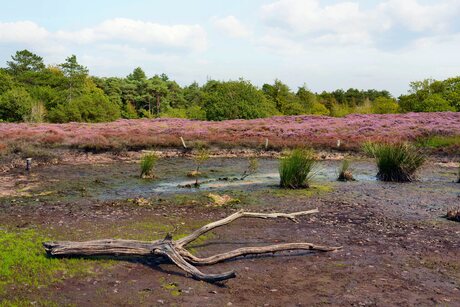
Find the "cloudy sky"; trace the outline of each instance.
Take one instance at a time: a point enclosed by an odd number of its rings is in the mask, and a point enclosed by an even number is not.
[[[61,63],[69,55],[76,54],[79,61],[90,69],[91,74],[101,76],[124,76],[140,65],[148,74],[165,73],[183,85],[196,81],[203,83],[209,78],[225,80],[243,77],[258,85],[280,78],[294,89],[304,84],[314,91],[330,90],[338,88],[389,89],[395,96],[406,92],[410,81],[432,78],[440,79],[460,75],[460,0],[351,0],[347,1],[329,0],[140,0],[123,1],[119,0],[65,0],[17,1],[2,2],[0,10],[0,65],[4,67],[6,62],[16,50],[28,49],[44,57],[47,64]]]

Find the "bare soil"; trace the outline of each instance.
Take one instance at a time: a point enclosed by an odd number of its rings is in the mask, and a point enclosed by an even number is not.
[[[215,235],[192,249],[199,255],[209,255],[244,246],[285,242],[307,242],[335,246],[343,246],[343,250],[332,253],[317,253],[295,252],[245,258],[201,268],[205,272],[237,271],[237,278],[218,284],[210,284],[193,280],[172,264],[143,259],[119,259],[110,267],[98,267],[95,274],[62,280],[44,288],[27,290],[12,287],[4,299],[22,298],[32,301],[46,300],[60,305],[91,306],[315,306],[323,305],[380,306],[458,306],[460,299],[460,223],[446,220],[442,217],[449,209],[460,205],[460,185],[455,182],[455,169],[453,165],[442,166],[432,163],[422,171],[423,181],[404,184],[381,183],[370,179],[346,183],[333,182],[333,176],[319,178],[308,191],[287,191],[279,189],[270,182],[229,189],[220,188],[213,191],[241,199],[240,204],[224,207],[211,206],[205,196],[208,191],[141,192],[149,203],[143,204],[132,200],[139,191],[135,186],[151,187],[135,178],[137,165],[121,163],[96,166],[81,165],[37,167],[33,176],[24,174],[20,171],[10,170],[1,182],[4,193],[0,198],[0,227],[8,230],[33,228],[57,240],[86,240],[111,237],[139,239],[158,238],[165,235],[168,229],[183,233],[238,210],[291,212],[319,208],[320,213],[302,220],[299,224],[281,220],[272,221],[243,219],[215,231]],[[244,160],[213,160],[206,169],[210,177],[231,176],[244,169]],[[191,161],[166,159],[157,167],[166,174],[162,180],[184,176]],[[114,191],[99,185],[95,178],[109,185],[129,186],[127,193],[108,199],[105,195]],[[358,162],[355,171],[373,171],[371,161]],[[260,172],[276,171],[276,162],[267,160]],[[31,185],[28,195],[17,193]],[[326,162],[333,168],[340,162]],[[10,181],[10,193],[3,185]],[[43,193],[50,190],[59,192],[49,194]]]

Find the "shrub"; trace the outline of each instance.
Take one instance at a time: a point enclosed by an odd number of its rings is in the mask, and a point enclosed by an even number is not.
[[[153,169],[158,158],[157,154],[152,153],[144,155],[141,159],[140,164],[141,172],[140,177],[143,178],[154,178]]]
[[[259,162],[257,158],[256,157],[252,157],[248,159],[248,165],[246,169],[243,173],[240,179],[243,180],[247,177],[256,173],[259,167]]]
[[[203,164],[210,158],[209,152],[205,145],[201,143],[198,143],[197,147],[197,151],[193,158],[195,162],[196,168],[195,170],[188,174],[188,176],[197,178],[196,179],[194,186],[196,187],[200,187],[199,178],[201,174],[200,169]]]
[[[343,160],[343,161],[339,169],[339,175],[337,179],[339,181],[355,181],[351,170],[350,169],[350,164],[349,160]]]
[[[280,178],[280,186],[283,188],[288,188],[292,189],[305,188],[309,187],[309,182],[314,175],[313,170],[316,163],[313,150],[307,149],[295,149],[289,154],[281,159],[279,168]]]
[[[364,144],[363,148],[365,152],[369,154],[375,158],[377,162],[378,170],[377,178],[382,181],[397,182],[409,182],[416,179],[415,173],[423,165],[425,158],[421,151],[412,145],[407,143],[398,143],[394,144],[386,143],[371,143],[369,142]]]
[[[393,99],[389,98],[382,97],[378,97],[374,102],[372,106],[372,113],[379,114],[389,114],[398,113],[399,107],[398,103]]]

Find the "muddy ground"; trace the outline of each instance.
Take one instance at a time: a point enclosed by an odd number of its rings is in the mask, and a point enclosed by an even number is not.
[[[298,224],[283,220],[260,220],[242,219],[222,228],[191,247],[198,255],[209,255],[244,246],[285,242],[304,242],[343,247],[341,251],[329,253],[289,252],[266,256],[249,257],[201,268],[205,272],[235,271],[238,277],[219,284],[211,284],[193,280],[172,264],[145,259],[109,259],[81,260],[81,266],[91,262],[91,273],[57,279],[45,285],[5,285],[7,291],[2,295],[5,306],[16,301],[26,305],[115,306],[309,306],[332,305],[371,306],[458,306],[460,302],[460,224],[443,218],[448,209],[460,206],[460,185],[455,183],[456,164],[438,164],[432,161],[422,169],[419,182],[402,184],[377,182],[374,178],[376,169],[371,160],[357,160],[352,162],[357,182],[341,183],[334,181],[339,161],[322,161],[317,171],[318,175],[309,190],[288,191],[277,188],[277,160],[261,159],[259,173],[243,181],[217,181],[217,177],[237,178],[247,165],[246,159],[212,159],[206,163],[202,188],[197,190],[176,187],[192,180],[185,175],[194,165],[189,159],[161,159],[156,169],[158,176],[155,180],[138,179],[138,164],[129,162],[99,164],[57,165],[37,167],[29,174],[15,168],[3,175],[0,197],[0,229],[16,233],[30,228],[52,240],[87,240],[112,237],[145,240],[161,238],[171,231],[180,236],[206,223],[226,216],[239,209],[266,212],[290,212],[319,208],[319,213],[302,219]],[[226,206],[214,206],[208,197],[208,193],[231,196],[238,201]]]

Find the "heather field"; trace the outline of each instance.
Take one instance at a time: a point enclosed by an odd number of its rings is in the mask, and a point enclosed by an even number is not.
[[[96,151],[136,150],[157,147],[176,147],[181,146],[180,136],[190,143],[201,141],[220,148],[250,147],[255,148],[264,146],[267,138],[270,149],[280,149],[285,147],[308,146],[319,148],[337,148],[337,141],[340,140],[340,148],[344,150],[354,150],[360,147],[362,143],[368,140],[379,141],[397,141],[406,140],[411,141],[434,136],[453,136],[460,135],[460,113],[445,112],[443,113],[417,113],[378,115],[374,114],[364,115],[355,114],[340,118],[321,116],[288,116],[249,120],[231,120],[215,122],[163,118],[158,119],[119,120],[114,122],[94,124],[81,123],[49,124],[0,123],[0,148],[6,148],[8,144],[25,142],[34,145],[42,145],[48,147],[66,147]]]

